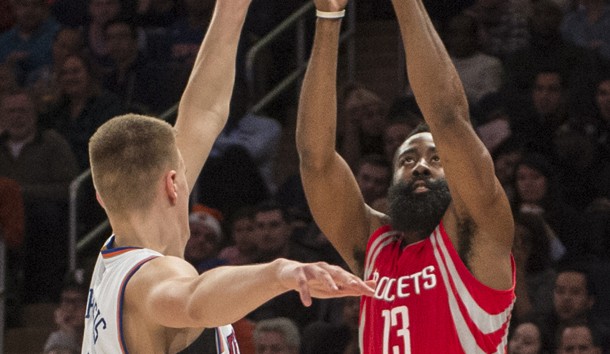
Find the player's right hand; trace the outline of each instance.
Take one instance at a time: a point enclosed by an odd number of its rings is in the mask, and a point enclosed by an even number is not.
[[[374,296],[375,281],[369,281],[365,282],[355,275],[347,271],[340,267],[323,262],[311,263],[302,263],[285,259],[279,259],[280,264],[279,277],[280,283],[287,288],[299,292],[302,303],[306,306],[310,306],[312,302],[312,298],[329,298],[351,296]]]

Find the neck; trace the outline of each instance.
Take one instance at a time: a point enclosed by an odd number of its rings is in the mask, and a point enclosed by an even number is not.
[[[109,216],[110,221],[115,238],[115,247],[140,247],[150,249],[169,256],[184,257],[184,248],[188,237],[183,237],[176,223],[167,222],[167,213],[160,214],[155,211],[153,206],[151,210],[129,213],[125,213],[119,217]],[[172,242],[167,241],[171,234]]]

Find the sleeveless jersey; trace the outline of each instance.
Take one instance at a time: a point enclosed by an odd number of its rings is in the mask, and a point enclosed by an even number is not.
[[[122,309],[124,302],[124,291],[129,280],[140,268],[145,263],[155,258],[164,256],[160,253],[146,248],[128,247],[112,248],[115,236],[111,236],[105,244],[97,259],[91,281],[88,297],[82,350],[82,354],[107,354],[128,353],[122,327]],[[219,354],[240,354],[232,327],[231,325],[216,328],[216,341]]]
[[[389,225],[383,226],[374,232],[368,242],[365,262],[364,279],[377,281],[375,297],[362,297],[360,309],[360,346],[363,354],[411,354],[450,353],[461,354],[506,353],[508,327],[514,300],[515,267],[512,258],[513,285],[511,289],[503,291],[490,288],[481,283],[473,276],[459,257],[441,222],[428,238],[402,248],[398,232],[392,230]]]

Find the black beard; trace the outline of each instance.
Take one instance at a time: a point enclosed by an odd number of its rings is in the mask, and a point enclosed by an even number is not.
[[[389,209],[389,214],[392,226],[395,230],[407,233],[416,233],[422,239],[428,237],[441,220],[451,201],[451,197],[447,183],[445,179],[440,179],[436,181],[432,181],[428,178],[416,178],[409,182],[400,181],[391,186],[388,191]],[[417,181],[424,181],[429,191],[422,193],[414,193],[414,183]]]

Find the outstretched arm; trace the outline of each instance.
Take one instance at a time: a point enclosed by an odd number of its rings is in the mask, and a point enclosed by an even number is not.
[[[458,75],[428,16],[421,0],[392,0],[398,20],[406,53],[407,70],[411,86],[424,117],[429,126],[437,148],[451,193],[453,202],[447,214],[453,214],[454,225],[458,225],[467,218],[473,221],[475,226],[471,266],[476,277],[489,285],[505,287],[511,284],[510,263],[510,254],[513,236],[513,224],[511,211],[504,192],[495,176],[491,156],[477,136],[470,123],[466,97]],[[492,273],[500,270],[503,274],[494,278]]]
[[[215,140],[224,127],[228,117],[230,100],[234,84],[237,46],[249,4],[250,0],[217,1],[210,25],[199,51],[186,87],[179,105],[176,126],[178,147],[183,157],[187,170],[187,179],[190,189],[192,189]]]
[[[297,121],[296,139],[300,160],[300,169],[305,193],[315,221],[354,272],[361,275],[363,258],[371,226],[372,212],[365,203],[352,172],[347,164],[335,151],[336,120],[337,114],[336,79],[339,35],[341,23],[341,19],[329,19],[317,18],[316,31],[311,55],[301,91]],[[334,12],[344,9],[347,0],[315,0],[316,8],[321,11]]]
[[[373,282],[364,282],[354,275],[337,266],[321,263],[306,264],[284,259],[279,259],[270,263],[244,266],[229,266],[216,268],[198,276],[195,270],[184,260],[172,257],[160,257],[144,265],[136,274],[129,284],[127,291],[133,291],[127,299],[136,299],[131,306],[150,318],[151,322],[165,327],[180,328],[216,327],[234,322],[274,297],[290,290],[297,290],[305,307],[311,305],[312,297],[323,298],[350,296],[373,296]]]

